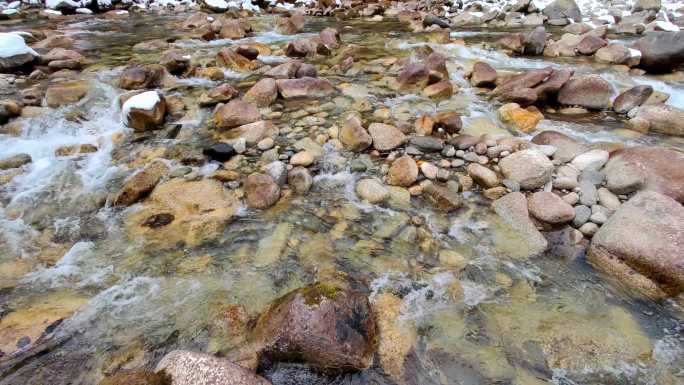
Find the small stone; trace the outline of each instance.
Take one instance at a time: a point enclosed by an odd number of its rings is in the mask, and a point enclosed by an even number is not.
[[[296,167],[289,171],[287,176],[288,180],[288,183],[294,192],[301,195],[306,194],[311,188],[313,184],[313,178],[310,173],[309,170],[303,167]]]
[[[495,187],[499,185],[499,179],[497,174],[493,171],[488,168],[483,166],[479,164],[470,164],[467,168],[468,175],[472,178],[474,182],[481,186],[485,188],[490,188]]]
[[[302,166],[307,167],[311,165],[314,161],[314,155],[307,151],[301,151],[293,156],[290,160],[290,164],[296,166]]]
[[[579,194],[578,194],[574,192],[570,192],[570,193],[564,195],[562,198],[565,202],[572,206],[576,205],[579,201]]]
[[[573,219],[572,224],[574,227],[578,228],[584,224],[588,221],[592,213],[590,207],[584,205],[574,206],[575,215]]]
[[[424,162],[420,164],[420,169],[423,174],[426,178],[431,179],[431,180],[436,178],[439,170],[436,166],[428,162]]]
[[[591,237],[598,231],[599,227],[597,224],[591,222],[587,222],[577,229],[583,234],[588,237]]]
[[[508,193],[508,191],[505,187],[501,186],[491,188],[487,189],[483,192],[484,197],[490,200],[496,200],[502,197]]]
[[[618,197],[606,188],[602,188],[597,189],[599,203],[603,206],[610,210],[616,210],[620,207],[621,203]]]
[[[375,179],[367,178],[359,181],[356,186],[356,191],[360,198],[372,204],[377,204],[382,203],[386,201],[390,198],[390,193],[388,189],[380,182]]]
[[[407,187],[412,185],[416,180],[418,176],[418,167],[415,162],[410,156],[404,155],[393,162],[389,170],[387,178],[388,184],[398,186]]]
[[[262,151],[265,151],[270,149],[273,148],[273,147],[275,143],[273,139],[269,137],[267,137],[257,143],[257,148]]]
[[[227,143],[220,142],[215,144],[210,147],[203,150],[203,154],[213,160],[220,162],[224,162],[230,160],[236,153],[236,152],[233,146]]]

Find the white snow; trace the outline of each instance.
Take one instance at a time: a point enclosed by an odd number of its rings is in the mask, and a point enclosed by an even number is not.
[[[46,8],[55,9],[61,4],[64,4],[72,8],[78,8],[82,7],[83,4],[80,2],[76,2],[72,0],[46,0]]]
[[[654,22],[655,25],[659,30],[671,32],[676,32],[680,31],[680,28],[676,25],[670,22],[659,20],[658,20]]]
[[[229,3],[223,0],[204,0],[204,1],[207,5],[208,6],[214,9],[216,9],[225,10],[229,8]]]
[[[128,116],[131,110],[132,109],[136,109],[150,111],[154,109],[157,104],[161,101],[160,97],[157,91],[147,91],[129,98],[124,104],[122,108],[122,118],[125,123],[129,122],[128,121]]]
[[[76,13],[83,14],[91,14],[93,13],[90,9],[86,8],[78,8],[77,10],[76,8]]]
[[[629,48],[630,57],[634,58],[637,57],[641,57],[642,55],[641,51],[637,50],[638,49]]]
[[[13,33],[0,33],[0,58],[7,58],[19,55],[28,53],[38,57],[38,54],[34,50],[27,46],[23,38],[19,34]]]
[[[16,9],[6,9],[2,11],[2,14],[10,16],[18,13],[20,12]]]
[[[9,3],[7,7],[7,8],[12,9],[19,9],[21,6],[21,2],[19,1],[14,1],[10,3]]]

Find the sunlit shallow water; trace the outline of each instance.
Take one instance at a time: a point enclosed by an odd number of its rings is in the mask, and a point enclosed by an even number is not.
[[[263,373],[276,384],[396,384],[684,384],[684,312],[675,302],[636,300],[589,268],[580,250],[558,250],[530,258],[528,244],[510,231],[491,211],[488,201],[476,193],[465,193],[466,207],[446,215],[421,198],[397,197],[384,207],[363,204],[354,193],[355,182],[364,175],[380,175],[380,160],[368,158],[367,172],[353,172],[347,161],[352,156],[325,146],[323,160],[314,168],[315,184],[309,195],[286,197],[266,212],[240,208],[230,224],[216,236],[193,246],[167,245],[129,236],[124,221],[138,206],[123,210],[102,206],[106,198],[132,169],[143,166],[134,159],[145,151],[182,143],[199,148],[207,139],[204,130],[209,110],[197,111],[177,135],[119,148],[113,139],[122,129],[117,99],[121,91],[113,86],[121,64],[154,62],[158,54],[132,53],[133,44],[152,38],[176,38],[178,48],[211,56],[230,41],[203,43],[186,38],[175,26],[183,17],[133,17],[136,22],[82,21],[60,25],[80,42],[98,67],[81,75],[93,84],[86,99],[66,109],[80,112],[79,122],[65,120],[63,109],[25,120],[21,137],[0,137],[0,156],[29,152],[34,162],[0,193],[0,341],[17,341],[28,335],[35,347],[19,359],[0,358],[0,384],[92,384],[118,370],[152,366],[165,352],[180,348],[227,355],[243,342],[244,334],[232,328],[226,315],[239,304],[247,319],[258,314],[271,301],[289,291],[315,281],[344,280],[365,293],[380,310],[390,302],[400,310],[391,325],[401,337],[404,360],[377,356],[373,367],[365,372],[336,378],[325,377],[295,365],[281,365]],[[448,56],[452,79],[464,88],[449,100],[437,103],[418,96],[402,96],[386,88],[372,72],[327,77],[346,92],[332,103],[318,102],[326,117],[277,142],[284,144],[339,124],[346,111],[360,109],[367,118],[380,106],[386,106],[397,116],[415,118],[421,113],[455,109],[465,115],[466,131],[506,133],[495,117],[498,106],[477,95],[463,79],[463,73],[475,60],[485,60],[501,71],[568,65],[539,59],[513,58],[477,46],[477,35],[456,32],[468,37],[468,45],[427,43],[426,35],[412,34],[396,21],[373,22],[311,19],[302,37],[332,25],[341,29],[344,43],[361,45],[356,61],[369,62],[389,56],[401,57],[427,46]],[[658,136],[625,134],[624,123],[609,115],[576,118],[548,114],[540,128],[556,129],[590,142],[615,141],[627,144],[655,144],[684,149],[682,141]],[[671,94],[671,104],[683,107],[681,85],[653,77],[633,78],[582,62],[575,71],[600,73],[617,86],[646,83]],[[272,18],[255,19],[256,35],[243,40],[281,47],[294,37],[271,32]],[[97,144],[97,153],[57,158],[53,151],[63,144]],[[216,83],[179,79],[176,90],[196,96]],[[278,126],[296,126],[298,119],[289,116],[303,106],[285,103]],[[12,351],[15,346],[0,346],[1,351]],[[248,76],[230,82],[251,81]]]

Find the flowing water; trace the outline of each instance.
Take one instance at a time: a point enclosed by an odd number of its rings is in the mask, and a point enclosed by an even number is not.
[[[212,138],[204,126],[211,111],[194,107],[194,97],[218,83],[198,78],[180,79],[166,92],[186,99],[189,111],[174,130],[123,144],[118,134],[123,131],[115,82],[123,64],[157,62],[159,53],[135,53],[131,48],[135,43],[156,38],[175,40],[174,45],[194,55],[212,57],[220,47],[237,43],[226,39],[205,43],[187,38],[178,26],[184,16],[133,16],[124,21],[91,19],[63,22],[57,28],[72,37],[94,65],[79,75],[91,84],[89,95],[78,104],[22,119],[23,131],[18,137],[0,136],[0,158],[28,152],[34,162],[0,190],[0,344],[0,351],[11,352],[24,345],[23,354],[0,356],[0,384],[93,384],[116,370],[150,367],[166,352],[180,348],[227,355],[244,341],[240,326],[286,292],[318,280],[344,279],[367,293],[374,304],[397,316],[387,321],[397,338],[398,357],[376,357],[374,367],[361,373],[331,379],[294,365],[277,366],[264,373],[274,384],[660,384],[684,384],[684,311],[676,301],[656,302],[631,298],[619,285],[600,276],[586,262],[581,250],[558,248],[530,258],[528,245],[503,226],[480,193],[464,193],[465,207],[447,215],[421,199],[397,193],[386,207],[363,204],[354,193],[355,181],[364,175],[380,175],[381,160],[361,155],[368,170],[356,173],[348,164],[350,155],[324,145],[322,160],[314,166],[315,184],[309,195],[284,197],[275,207],[261,212],[240,207],[229,226],[196,242],[174,243],[132,235],[126,220],[140,205],[115,210],[104,203],[124,178],[160,149],[199,148]],[[264,15],[253,20],[257,33],[238,42],[258,42],[277,48],[331,25],[340,29],[345,45],[358,44],[354,56],[366,69],[341,75],[323,72],[343,93],[329,100],[284,103],[272,116],[277,125],[292,129],[276,141],[287,148],[293,141],[325,132],[352,109],[371,117],[384,105],[396,118],[412,119],[425,112],[455,110],[463,114],[466,133],[511,134],[496,122],[497,106],[468,86],[462,75],[475,60],[485,60],[501,71],[549,66],[571,66],[578,72],[600,73],[621,89],[633,84],[649,84],[672,95],[669,103],[684,109],[684,84],[664,77],[634,77],[579,60],[548,61],[543,59],[512,58],[486,47],[501,31],[473,30],[453,31],[452,36],[468,43],[432,44],[430,34],[412,34],[398,21],[339,20],[311,17],[303,34],[286,37],[271,30],[275,19]],[[380,60],[430,49],[447,55],[451,77],[463,88],[450,99],[437,103],[418,96],[399,96],[386,85]],[[683,140],[631,132],[618,117],[606,113],[581,116],[547,115],[540,128],[560,130],[589,142],[662,145],[684,150]],[[53,151],[64,144],[97,144],[96,153],[57,158]],[[231,83],[244,90],[258,78],[227,72]],[[37,22],[0,27],[15,30],[41,27]],[[195,170],[208,176],[216,167],[207,164]],[[260,155],[247,153],[245,163],[256,165]],[[287,60],[281,56],[270,56],[272,64]]]

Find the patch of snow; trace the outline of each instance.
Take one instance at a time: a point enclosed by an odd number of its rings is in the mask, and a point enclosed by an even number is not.
[[[77,8],[75,12],[79,14],[91,14],[93,13],[90,9],[86,8]]]
[[[638,49],[629,48],[630,57],[632,58],[641,57],[642,55],[641,51],[637,50]]]
[[[27,46],[23,38],[19,34],[15,33],[0,33],[0,58],[7,58],[28,53],[34,56],[39,56],[34,50]]]
[[[19,9],[21,6],[21,2],[19,1],[13,1],[7,5],[7,8],[12,9]]]
[[[205,4],[210,7],[214,9],[223,10],[225,10],[229,8],[229,3],[223,0],[204,0]]]
[[[19,13],[20,12],[16,9],[6,9],[2,11],[2,14],[9,16],[14,15]]]
[[[670,22],[659,20],[658,20],[654,22],[654,23],[657,28],[663,31],[673,32],[677,32],[681,29],[676,25]]]
[[[58,9],[56,8],[61,5],[65,5],[71,8],[79,8],[83,6],[82,2],[78,2],[71,0],[46,0],[45,4],[46,8],[54,9]]]

